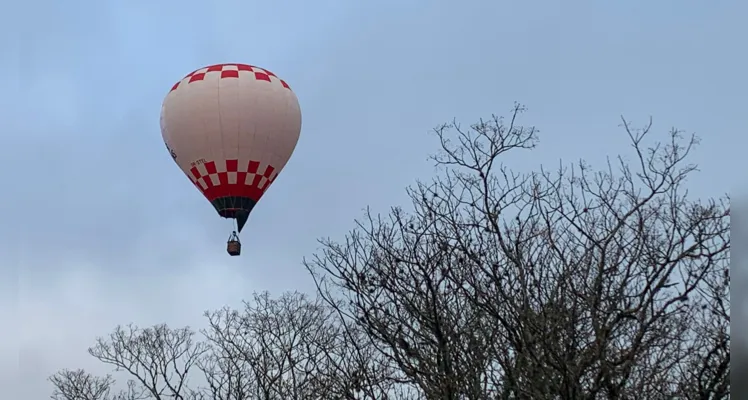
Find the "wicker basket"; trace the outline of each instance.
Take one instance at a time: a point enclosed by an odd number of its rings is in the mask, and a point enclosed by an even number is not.
[[[240,255],[241,251],[241,244],[239,241],[235,240],[231,240],[227,242],[227,252],[232,256],[236,256]]]

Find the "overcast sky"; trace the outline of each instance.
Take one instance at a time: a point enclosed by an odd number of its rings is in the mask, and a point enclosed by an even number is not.
[[[664,134],[674,125],[704,138],[694,157],[702,172],[690,181],[693,196],[718,196],[728,191],[746,140],[747,6],[735,0],[587,1],[362,1],[130,0],[126,1],[34,0],[6,6],[0,19],[1,83],[0,171],[4,189],[0,211],[0,317],[9,322],[0,332],[0,385],[9,399],[43,399],[51,391],[44,378],[62,367],[100,368],[86,353],[86,347],[119,323],[201,325],[201,311],[239,302],[254,291],[309,290],[311,286],[300,261],[314,252],[318,236],[342,237],[368,204],[378,212],[405,202],[404,187],[434,171],[425,158],[435,147],[428,130],[455,117],[465,122],[509,110],[516,99],[530,107],[523,121],[541,129],[541,145],[533,156],[505,160],[520,171],[584,158],[601,167],[605,157],[627,151],[619,114],[641,124],[653,115],[657,134]],[[302,136],[293,158],[254,211],[243,234],[243,257],[230,258],[224,251],[230,227],[184,177],[164,149],[159,129],[160,103],[173,83],[199,66],[225,62],[241,62],[266,67],[289,82],[299,98],[303,115]]]

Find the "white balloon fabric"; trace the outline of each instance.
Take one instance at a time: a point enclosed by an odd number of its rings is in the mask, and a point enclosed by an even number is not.
[[[164,100],[161,112],[161,131],[166,146],[177,165],[216,209],[221,217],[237,219],[240,231],[250,212],[289,160],[299,139],[301,127],[301,112],[297,97],[287,83],[268,70],[245,64],[220,64],[197,69],[175,84]]]

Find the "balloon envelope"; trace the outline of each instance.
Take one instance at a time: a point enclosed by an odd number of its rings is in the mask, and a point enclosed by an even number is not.
[[[301,127],[301,113],[297,98],[287,83],[268,70],[245,64],[220,64],[197,69],[175,84],[164,100],[161,112],[161,130],[166,146],[175,162],[223,218],[237,218],[240,232],[251,211],[290,159],[299,138]]]

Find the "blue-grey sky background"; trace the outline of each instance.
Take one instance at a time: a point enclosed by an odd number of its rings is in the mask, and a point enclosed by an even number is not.
[[[584,158],[601,168],[606,156],[629,154],[625,135],[619,127],[621,114],[640,125],[653,115],[655,134],[663,137],[673,125],[703,137],[693,158],[702,169],[690,182],[693,197],[720,196],[736,179],[746,141],[748,4],[736,1],[475,1],[321,1],[172,0],[150,1],[36,0],[8,5],[0,19],[2,54],[0,108],[0,165],[4,190],[0,212],[0,318],[12,322],[0,331],[0,383],[9,399],[42,399],[51,391],[44,378],[61,367],[82,367],[108,372],[88,357],[86,347],[118,323],[200,325],[202,310],[236,303],[256,291],[311,290],[311,284],[300,261],[314,252],[318,236],[342,237],[368,204],[377,212],[408,203],[403,187],[434,173],[427,157],[436,145],[428,130],[454,117],[466,124],[492,113],[507,114],[515,100],[530,107],[522,122],[541,129],[539,149],[505,161],[523,171]],[[295,155],[253,213],[243,233],[243,257],[229,258],[224,250],[231,223],[221,219],[176,167],[166,152],[159,131],[160,102],[173,83],[199,66],[223,62],[244,62],[268,68],[290,83],[302,104],[303,130]]]

